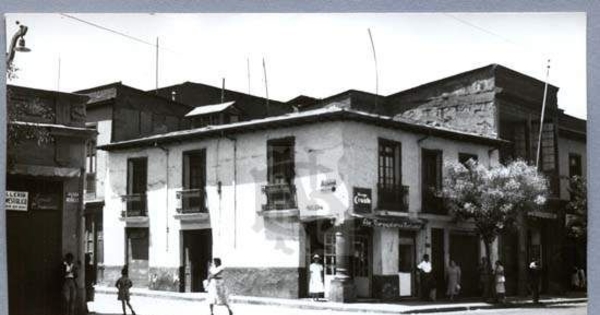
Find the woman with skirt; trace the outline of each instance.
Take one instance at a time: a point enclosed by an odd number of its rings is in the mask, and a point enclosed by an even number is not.
[[[220,258],[213,258],[213,264],[209,270],[208,281],[208,299],[210,310],[211,315],[214,315],[213,311],[214,305],[222,305],[227,307],[229,314],[232,315],[233,313],[229,305],[229,301],[227,289],[224,283],[223,276],[223,272],[224,268],[222,267]]]

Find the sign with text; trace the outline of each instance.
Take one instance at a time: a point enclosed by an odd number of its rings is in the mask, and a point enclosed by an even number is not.
[[[79,203],[80,199],[80,197],[79,192],[67,192],[66,197],[66,202],[71,203]]]
[[[28,192],[24,191],[10,191],[6,190],[6,210],[21,211],[28,211]]]
[[[372,208],[372,204],[371,189],[354,187],[353,190],[353,199],[354,213],[359,213],[366,214],[371,213]]]

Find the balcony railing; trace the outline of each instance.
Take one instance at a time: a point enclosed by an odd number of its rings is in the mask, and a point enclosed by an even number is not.
[[[263,211],[276,210],[297,209],[296,190],[295,185],[287,184],[269,184],[262,187],[262,192],[266,195],[267,203],[262,205]]]
[[[131,194],[127,195],[123,195],[121,198],[123,202],[123,206],[122,217],[143,217],[147,216],[147,198],[146,194]]]
[[[178,205],[176,211],[181,214],[200,213],[207,213],[207,209],[205,201],[205,193],[204,189],[185,189],[176,192],[176,197],[178,201]]]
[[[408,198],[409,194],[409,187],[401,185],[384,185],[380,183],[378,185],[378,209],[390,211],[408,212],[409,206]]]
[[[422,193],[422,212],[431,214],[444,215],[448,214],[447,208],[445,205],[444,200],[435,190],[431,189],[424,189]]]

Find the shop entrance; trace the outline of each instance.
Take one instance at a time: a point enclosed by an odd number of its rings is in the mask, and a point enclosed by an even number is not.
[[[304,297],[309,297],[309,292],[310,272],[309,267],[312,262],[312,257],[318,254],[324,267],[324,277],[325,295],[327,295],[330,282],[334,273],[335,260],[335,256],[331,257],[329,253],[331,251],[325,251],[326,244],[325,235],[329,233],[333,227],[330,220],[315,220],[304,224],[306,240],[305,241],[305,256],[304,258],[305,266],[304,276],[301,281],[302,281],[300,289],[301,295]]]
[[[126,228],[125,232],[126,236],[126,263],[129,267],[129,276],[134,284],[134,286],[142,287],[147,286],[148,282],[149,252],[149,235],[148,228]]]
[[[414,233],[404,232],[400,232],[399,245],[399,271],[399,296],[411,296],[416,295],[416,291],[414,271],[416,270],[415,243]]]
[[[433,276],[435,280],[437,292],[437,297],[443,297],[445,292],[445,262],[444,255],[445,257],[444,244],[444,230],[437,228],[431,228],[431,250],[432,254],[431,257],[432,269]]]
[[[200,230],[188,230],[182,231],[182,268],[183,273],[182,282],[182,286],[179,291],[190,292],[201,292],[205,289],[202,284],[203,280],[207,278],[209,265],[212,259],[212,233],[211,229],[204,229]]]

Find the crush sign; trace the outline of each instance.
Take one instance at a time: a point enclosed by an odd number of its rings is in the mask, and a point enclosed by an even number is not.
[[[372,205],[371,189],[354,187],[353,190],[353,200],[354,212],[357,213],[366,214],[371,213]]]
[[[23,211],[27,211],[28,205],[28,192],[24,191],[10,191],[6,190],[6,210]]]

